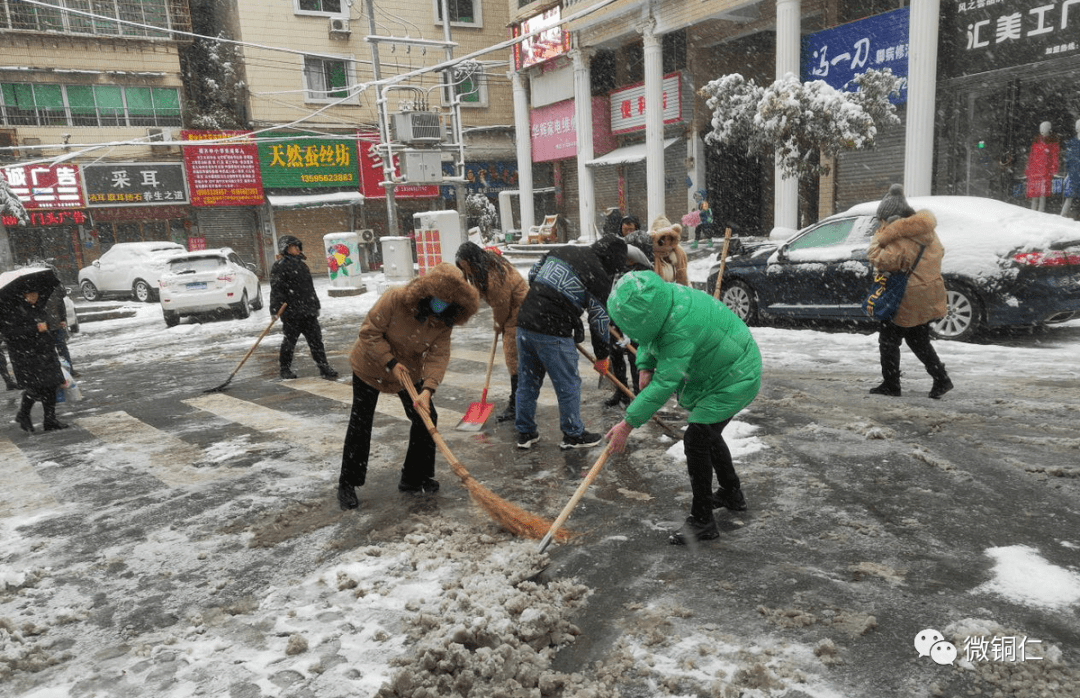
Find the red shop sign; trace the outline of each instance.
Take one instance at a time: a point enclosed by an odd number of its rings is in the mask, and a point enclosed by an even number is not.
[[[39,165],[17,165],[6,167],[0,170],[10,186],[26,209],[48,209],[81,208],[86,206],[81,187],[78,164],[61,164],[49,166],[40,163]]]
[[[204,141],[205,145],[184,145],[183,150],[192,206],[245,206],[260,205],[264,202],[262,181],[259,166],[258,147],[250,138],[250,131],[188,131],[181,131],[181,139],[185,141]]]
[[[56,211],[28,211],[29,221],[27,227],[55,227],[88,223],[88,217],[84,211],[76,210],[60,210]],[[8,215],[2,215],[2,224],[7,227],[14,227],[20,223],[16,217]]]
[[[380,137],[378,133],[370,132],[359,132],[358,136],[359,168],[361,184],[360,189],[365,198],[380,199],[386,199],[386,189],[380,185],[384,177],[382,160],[373,149],[380,143]],[[440,188],[438,184],[424,185],[413,184],[409,185],[399,185],[394,188],[394,195],[396,199],[436,198],[440,196]],[[399,169],[395,163],[395,173],[399,173]]]

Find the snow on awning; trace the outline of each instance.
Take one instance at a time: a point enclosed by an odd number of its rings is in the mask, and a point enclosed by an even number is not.
[[[306,208],[360,204],[364,203],[364,196],[359,192],[331,192],[331,193],[311,195],[267,195],[267,200],[272,208]]]
[[[595,167],[637,163],[645,160],[647,156],[646,146],[645,142],[633,145],[621,147],[589,161],[585,165]],[[664,139],[663,148],[665,149],[680,140],[676,138]]]

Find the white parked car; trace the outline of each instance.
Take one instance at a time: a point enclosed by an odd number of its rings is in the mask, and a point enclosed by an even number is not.
[[[80,270],[78,276],[80,291],[86,300],[95,301],[107,296],[119,296],[130,297],[141,302],[157,301],[158,278],[164,270],[168,259],[187,250],[183,245],[170,242],[116,243],[91,265]]]
[[[251,310],[260,310],[263,306],[261,287],[255,265],[245,263],[230,247],[189,252],[174,256],[169,260],[167,269],[160,278],[160,299],[165,323],[170,327],[177,325],[182,317],[228,310],[238,319],[248,318]]]

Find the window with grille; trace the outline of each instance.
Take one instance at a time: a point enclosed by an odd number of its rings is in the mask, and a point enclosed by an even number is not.
[[[342,0],[295,0],[295,12],[302,15],[307,13],[325,15],[338,15],[342,14]]]
[[[480,0],[447,0],[448,6],[448,12],[452,26],[461,26],[482,27],[482,12]],[[435,24],[441,26],[443,20],[442,11],[442,0],[432,0],[434,4],[434,10]]]
[[[169,38],[168,29],[189,30],[191,25],[187,17],[178,17],[170,11],[170,0],[46,0],[51,7],[26,3],[19,0],[0,0],[0,29],[155,38]],[[62,11],[66,9],[90,14],[80,14]],[[130,24],[121,24],[119,20]]]
[[[350,78],[350,64],[344,60],[338,60],[313,57],[304,57],[304,73],[305,87],[308,101],[330,101],[345,98],[349,94]]]
[[[174,88],[104,86],[100,85],[65,85],[18,83],[1,83],[0,88],[0,121],[6,125],[75,126],[181,126],[181,114],[179,90]]]

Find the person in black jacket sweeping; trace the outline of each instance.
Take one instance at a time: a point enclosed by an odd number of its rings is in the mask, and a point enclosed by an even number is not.
[[[298,377],[291,367],[296,344],[301,334],[305,337],[313,359],[324,379],[336,379],[339,375],[328,363],[318,317],[321,305],[316,293],[310,271],[304,261],[302,242],[294,236],[286,235],[278,239],[278,247],[281,257],[271,268],[270,313],[276,315],[283,303],[287,304],[281,318],[284,335],[279,354],[281,379],[294,379]]]
[[[586,431],[580,417],[580,382],[576,344],[584,341],[583,313],[588,312],[597,372],[604,374],[609,368],[609,319],[605,306],[614,275],[625,269],[627,258],[627,243],[622,237],[604,236],[590,246],[565,246],[551,250],[534,266],[529,275],[530,287],[518,313],[517,343],[518,347],[518,387],[516,401],[517,448],[528,449],[540,439],[535,420],[536,401],[544,376],[549,374],[558,399],[563,440],[559,446],[563,449],[589,447],[600,443],[603,436]]]

